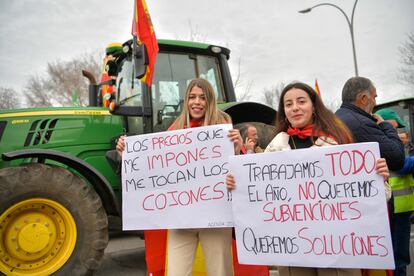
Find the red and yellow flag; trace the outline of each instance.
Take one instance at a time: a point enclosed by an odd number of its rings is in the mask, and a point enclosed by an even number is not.
[[[157,276],[167,276],[167,262],[168,230],[145,230],[144,233],[147,269],[148,275]],[[253,265],[247,265],[239,264],[237,256],[236,243],[234,239],[232,242],[233,268],[234,276],[248,276],[252,275],[259,276],[269,276],[269,266]],[[197,250],[192,273],[193,276],[205,276],[207,275],[201,247],[199,243]]]
[[[321,97],[320,91],[317,79],[315,79],[315,90],[319,97]]]
[[[147,50],[149,62],[145,76],[143,78],[144,82],[149,86],[152,84],[153,72],[157,54],[159,50],[158,44],[151,19],[145,0],[135,0],[134,14],[132,28],[132,35],[137,37],[137,39],[140,43],[145,44]]]

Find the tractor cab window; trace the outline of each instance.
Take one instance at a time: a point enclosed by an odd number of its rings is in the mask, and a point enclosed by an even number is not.
[[[123,105],[130,106],[142,106],[142,87],[140,81],[133,76],[134,72],[133,71],[133,65],[131,60],[125,59],[121,65],[121,69],[119,73],[117,78],[116,85],[118,93],[118,97],[119,101],[125,101]]]
[[[152,88],[153,118],[154,131],[163,131],[167,129],[181,112],[183,107],[184,98],[187,86],[191,80],[197,77],[201,77],[207,79],[213,86],[218,102],[223,102],[223,91],[224,91],[219,68],[217,58],[209,56],[190,54],[166,53],[159,53],[157,56],[157,61],[155,65]]]
[[[121,69],[119,72],[116,83],[117,93],[117,97],[119,100],[124,102],[123,105],[128,106],[142,106],[142,87],[141,83],[139,79],[134,78],[133,66],[131,56],[130,56],[124,60],[121,65]],[[143,134],[143,121],[142,117],[128,117],[128,133],[135,134]]]
[[[167,53],[163,52],[158,54],[154,70],[153,81],[151,89],[152,105],[152,114],[153,132],[165,131],[173,122],[182,111],[186,89],[190,81],[198,76],[207,79],[212,85],[219,103],[224,101],[224,90],[219,67],[219,63],[216,57],[203,55],[174,53]],[[143,83],[139,80],[134,78],[134,67],[130,55],[123,60],[116,80],[117,98],[119,102],[126,106],[143,106],[143,93],[147,93]],[[143,125],[143,117],[130,117],[127,118],[128,133],[133,134],[141,134],[144,132]]]

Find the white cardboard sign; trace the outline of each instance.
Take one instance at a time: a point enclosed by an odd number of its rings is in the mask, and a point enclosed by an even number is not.
[[[253,264],[309,267],[363,268],[394,269],[393,254],[385,195],[383,178],[376,173],[375,164],[380,155],[378,143],[360,143],[354,144],[288,151],[230,157],[230,168],[235,177],[236,187],[232,193],[232,206],[236,231],[237,251],[240,263]]]
[[[225,176],[228,171],[228,159],[230,155],[234,155],[234,146],[227,136],[228,130],[233,127],[229,124],[216,125],[126,137],[125,148],[122,157],[122,190],[123,230],[155,229],[205,228],[212,227],[232,227],[233,223],[230,199],[230,194],[226,191]]]

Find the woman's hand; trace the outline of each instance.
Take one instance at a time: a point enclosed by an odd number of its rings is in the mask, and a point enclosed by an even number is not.
[[[226,177],[226,182],[227,190],[230,191],[234,189],[235,187],[235,183],[234,176],[230,174],[227,174]]]
[[[116,149],[116,150],[121,157],[123,150],[124,152],[125,146],[125,138],[126,136],[124,135],[122,136],[120,136],[117,142]]]
[[[230,129],[228,133],[228,136],[233,143],[234,143],[235,153],[237,155],[239,154],[243,143],[242,142],[242,138],[238,129]]]
[[[387,182],[389,175],[389,170],[385,159],[383,158],[379,158],[376,162],[376,171],[379,175],[383,176],[385,182],[386,180]]]

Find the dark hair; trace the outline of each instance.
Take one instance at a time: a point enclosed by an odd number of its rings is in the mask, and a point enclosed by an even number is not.
[[[342,92],[342,102],[345,103],[353,103],[356,101],[357,95],[361,93],[361,92],[368,91],[370,92],[374,86],[372,82],[368,78],[362,77],[353,77],[349,79],[348,79],[344,85]]]
[[[409,140],[410,138],[410,134],[407,130],[403,129],[401,130],[400,131],[399,129],[398,134],[405,134]]]
[[[302,90],[308,94],[312,102],[314,109],[313,122],[314,126],[313,131],[315,133],[322,131],[328,135],[333,137],[339,144],[346,144],[352,142],[352,137],[350,132],[343,122],[339,118],[335,116],[333,112],[326,108],[321,99],[313,88],[304,83],[299,82],[295,82],[286,86],[282,91],[279,102],[279,106],[276,118],[276,135],[280,132],[286,132],[289,126],[290,126],[285,113],[284,104],[284,98],[287,92],[294,88]]]
[[[247,123],[248,124],[243,124],[241,128],[239,129],[240,131],[241,136],[244,142],[245,138],[246,140],[248,129],[252,127],[253,127],[257,129],[253,124]]]

